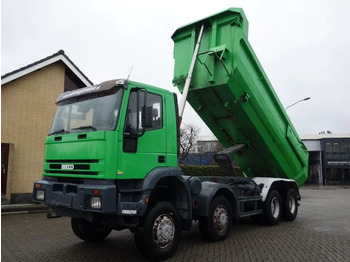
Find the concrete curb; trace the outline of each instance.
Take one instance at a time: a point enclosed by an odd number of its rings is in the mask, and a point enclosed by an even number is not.
[[[26,213],[35,213],[46,212],[47,208],[47,206],[46,205],[38,204],[11,204],[9,205],[1,205],[1,215],[15,214]]]

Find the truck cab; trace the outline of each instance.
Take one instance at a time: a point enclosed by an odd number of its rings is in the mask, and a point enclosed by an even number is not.
[[[136,190],[137,183],[142,183],[145,178],[151,171],[172,169],[177,170],[177,133],[176,95],[168,91],[139,83],[119,79],[109,81],[96,85],[63,93],[57,99],[57,111],[49,134],[45,141],[45,155],[43,173],[43,179],[35,183],[34,192],[34,201],[44,203],[61,215],[74,215],[78,217],[86,217],[85,211],[93,211],[97,213],[124,214],[144,212],[145,207],[141,208],[134,206],[135,209],[124,209],[117,192],[122,187],[132,181],[131,190]],[[140,194],[139,199],[146,198]]]

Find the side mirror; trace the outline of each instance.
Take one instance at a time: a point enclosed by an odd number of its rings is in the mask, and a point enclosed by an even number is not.
[[[145,88],[137,88],[132,91],[130,95],[128,108],[126,114],[124,132],[124,142],[123,147],[125,152],[136,152],[137,150],[138,138],[144,135],[147,128],[152,127],[152,107],[148,108],[146,105],[147,97],[147,92]]]

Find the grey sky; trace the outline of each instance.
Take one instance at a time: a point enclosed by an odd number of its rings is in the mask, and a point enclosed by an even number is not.
[[[116,0],[112,1],[26,0],[1,0],[1,71],[2,75],[50,55],[62,49],[92,82],[97,83],[110,79],[127,77],[132,66],[131,79],[176,91],[172,84],[173,64],[173,43],[170,37],[178,27],[231,7],[242,7],[249,21],[249,40],[283,105],[287,106],[303,98],[311,96],[311,100],[293,106],[287,111],[298,132],[302,134],[314,134],[327,129],[335,133],[350,133],[350,112],[349,107],[350,75],[350,0],[267,0],[227,1],[223,0],[207,1],[189,1],[182,0],[172,1]],[[202,129],[201,136],[208,136],[210,132],[196,115],[188,104],[185,111],[184,122],[193,122]]]

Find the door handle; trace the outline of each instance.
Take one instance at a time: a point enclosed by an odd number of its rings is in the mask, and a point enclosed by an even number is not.
[[[165,156],[164,155],[160,155],[159,157],[158,155],[158,163],[165,163]]]

